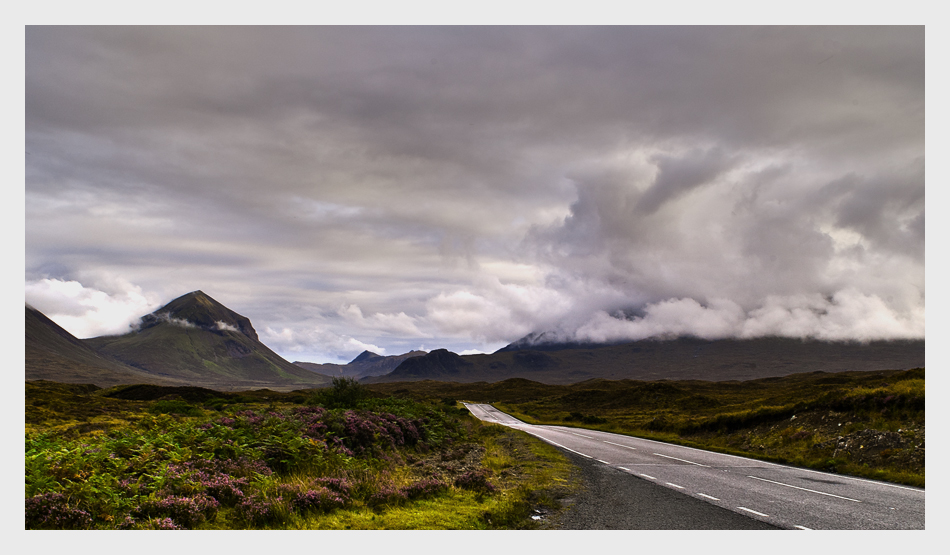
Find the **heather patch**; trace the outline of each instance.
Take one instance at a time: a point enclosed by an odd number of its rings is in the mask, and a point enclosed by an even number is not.
[[[55,428],[26,434],[25,524],[28,529],[213,529],[334,527],[337,515],[355,515],[367,511],[379,516],[423,504],[472,502],[468,492],[493,493],[493,487],[456,479],[477,469],[485,449],[472,440],[471,433],[482,425],[444,405],[391,398],[362,398],[355,405],[338,402],[332,406],[243,402],[208,410],[162,400],[141,402],[110,399],[109,403],[130,403],[126,423],[83,433]],[[489,502],[482,494],[477,503]],[[89,403],[89,396],[76,402]]]

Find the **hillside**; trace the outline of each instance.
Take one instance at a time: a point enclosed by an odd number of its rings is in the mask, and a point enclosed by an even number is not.
[[[693,338],[681,338],[670,340],[645,340],[616,345],[578,347],[546,345],[544,350],[526,349],[519,345],[490,354],[461,356],[444,350],[434,351],[425,356],[407,360],[388,375],[362,380],[367,383],[425,380],[472,382],[495,382],[511,378],[523,378],[550,384],[569,384],[595,378],[646,380],[674,379],[681,380],[694,379],[714,381],[747,380],[816,371],[829,372],[905,369],[924,366],[924,341],[826,342],[773,337],[742,340],[705,340]]]
[[[400,355],[383,356],[369,351],[365,351],[345,365],[328,363],[322,364],[298,361],[294,361],[295,365],[308,370],[329,376],[349,377],[355,379],[384,375],[392,371],[407,359],[425,355],[426,351],[413,351]]]
[[[318,387],[330,383],[330,377],[305,370],[285,360],[261,343],[249,319],[229,309],[201,291],[196,291],[178,298],[143,318],[138,329],[121,336],[103,336],[82,341],[98,352],[159,378],[169,378],[193,385],[218,389],[242,389],[262,387],[276,389]]]
[[[104,388],[121,384],[148,383],[160,385],[171,385],[177,383],[173,380],[161,379],[99,354],[87,345],[34,308],[27,305],[25,311],[25,380],[46,380],[64,383],[94,384]]]

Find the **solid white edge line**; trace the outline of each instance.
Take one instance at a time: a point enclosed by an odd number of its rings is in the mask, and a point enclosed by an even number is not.
[[[718,501],[721,499],[702,493],[697,493],[697,495],[714,500]]]
[[[741,507],[736,507],[739,509],[764,517],[768,517],[769,515],[760,512],[744,507],[739,506]]]
[[[773,466],[790,470],[800,471],[829,476],[841,479],[845,479],[911,491],[924,494],[925,490],[918,488],[894,484],[886,482],[870,480],[839,474],[832,475],[825,472],[775,463],[734,455],[663,442],[634,436],[621,436],[623,437],[645,442],[653,443],[658,445],[669,446],[696,451],[702,453],[709,453],[738,459],[758,464]],[[521,422],[529,426],[542,426],[540,425],[533,425]],[[494,409],[491,405],[485,405],[490,407]],[[466,408],[470,405],[465,404]]]
[[[842,496],[819,491],[801,487],[791,485],[775,481],[748,475],[747,477],[754,479],[779,485],[787,487],[801,490],[823,495],[839,498],[856,502],[862,502],[858,500]]]

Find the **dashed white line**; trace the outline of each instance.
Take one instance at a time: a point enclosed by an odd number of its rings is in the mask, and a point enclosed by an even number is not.
[[[593,459],[604,464],[610,465],[610,463],[609,462],[598,459]]]
[[[679,489],[685,489],[684,487],[673,483],[667,482],[666,483],[666,484]]]
[[[768,517],[769,515],[747,508],[741,506],[736,508],[764,517]]]
[[[697,495],[703,497],[714,500],[718,501],[721,499],[702,493],[697,493]]]
[[[655,455],[684,462],[695,465],[703,467],[707,467],[709,466],[705,465],[698,463],[675,457],[664,455],[657,453],[652,453]]]
[[[779,482],[753,476],[746,476],[754,479],[788,487],[801,490],[819,494],[852,501],[860,503],[862,501],[854,499],[815,490],[808,489]]]
[[[655,477],[644,474],[641,473],[640,476],[646,477],[646,478],[654,480],[656,479]]]
[[[793,527],[803,530],[813,530],[813,529],[798,525],[796,525]]]
[[[619,444],[604,440],[603,442],[609,444],[622,447],[633,450],[637,450],[635,449],[637,448]]]
[[[630,469],[623,467],[618,466],[617,468],[618,468],[622,470],[627,471],[628,471],[629,473]]]
[[[587,436],[585,435],[572,432],[568,432],[574,435],[590,439],[594,439],[593,438],[592,436]]]

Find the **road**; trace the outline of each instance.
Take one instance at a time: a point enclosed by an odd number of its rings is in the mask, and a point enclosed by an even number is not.
[[[529,425],[486,404],[465,404],[478,419],[521,430],[558,447],[628,473],[632,479],[642,479],[780,528],[793,529],[872,530],[925,529],[924,489],[798,468],[643,439],[587,429],[556,426]]]

